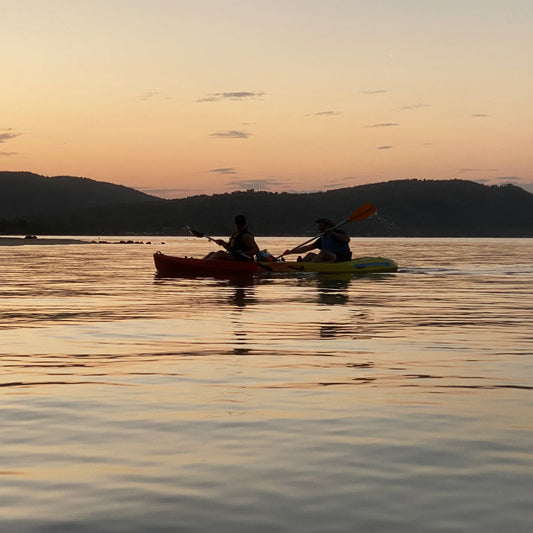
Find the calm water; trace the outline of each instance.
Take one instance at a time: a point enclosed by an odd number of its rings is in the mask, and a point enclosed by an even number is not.
[[[357,255],[382,255],[398,261],[400,273],[338,280],[312,277],[275,277],[240,283],[204,279],[158,279],[154,274],[153,251],[200,256],[212,247],[207,241],[190,238],[158,238],[151,244],[129,244],[1,247],[0,322],[1,407],[0,456],[0,530],[4,532],[145,532],[149,531],[218,532],[530,532],[533,527],[533,260],[533,240],[354,239]],[[276,254],[302,239],[260,239],[260,244]]]

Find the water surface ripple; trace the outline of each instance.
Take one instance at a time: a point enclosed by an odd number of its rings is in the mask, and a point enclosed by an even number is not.
[[[151,255],[158,249],[170,254],[201,256],[211,248],[206,240],[171,237],[149,244],[103,244],[0,247],[2,278],[0,286],[0,393],[2,397],[0,444],[0,530],[12,532],[144,532],[148,531],[307,532],[389,531],[394,532],[527,532],[533,522],[530,498],[533,487],[533,324],[533,241],[529,239],[352,239],[356,255],[381,255],[398,261],[399,273],[346,278],[266,276],[249,281],[165,278],[156,276]],[[274,254],[298,243],[299,239],[257,239]]]

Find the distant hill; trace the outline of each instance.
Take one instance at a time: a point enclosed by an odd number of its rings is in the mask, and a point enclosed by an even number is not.
[[[26,207],[23,212],[27,215],[6,216],[6,211],[0,212],[0,232],[18,234],[28,233],[43,234],[90,234],[111,235],[140,234],[185,235],[185,224],[211,235],[228,235],[233,229],[232,220],[236,214],[246,214],[250,227],[257,235],[302,236],[313,235],[317,229],[313,221],[319,217],[327,217],[337,221],[345,220],[355,208],[366,202],[375,203],[379,213],[367,220],[346,224],[346,231],[355,236],[456,237],[533,237],[533,194],[513,185],[488,186],[465,180],[422,180],[414,179],[384,182],[322,192],[299,194],[252,191],[227,193],[209,196],[203,195],[183,199],[169,200],[158,199],[128,188],[86,180],[85,185],[89,188],[99,189],[101,203],[96,206],[82,205],[79,196],[91,192],[72,188],[70,196],[64,189],[61,202],[54,201],[54,210],[32,212]],[[101,186],[118,195],[102,198],[105,193]],[[60,178],[66,182],[82,178]],[[40,197],[41,203],[45,203],[44,192]]]
[[[57,213],[70,209],[137,203],[158,199],[134,189],[110,183],[97,181],[86,178],[63,176],[47,177],[27,172],[16,172],[0,171],[0,218],[7,218]]]

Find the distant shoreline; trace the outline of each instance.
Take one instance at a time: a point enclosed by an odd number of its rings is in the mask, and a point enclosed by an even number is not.
[[[32,245],[36,245],[79,244],[90,244],[90,241],[66,238],[65,239],[57,238],[35,238],[13,237],[0,237],[0,246],[9,246]]]
[[[0,236],[0,246],[10,246],[33,245],[65,245],[78,244],[76,245],[85,244],[152,244],[151,240],[146,242],[122,239],[114,241],[102,240],[87,240],[67,238],[61,238],[55,237],[51,238],[43,237],[34,237],[30,238],[20,237],[10,237]],[[162,241],[161,244],[165,244]]]

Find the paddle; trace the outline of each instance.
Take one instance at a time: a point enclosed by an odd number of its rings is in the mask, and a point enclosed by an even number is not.
[[[367,203],[362,205],[355,210],[350,214],[348,218],[332,227],[326,231],[330,231],[339,227],[349,222],[363,220],[375,214],[377,211],[376,207],[372,203]],[[327,232],[323,232],[292,248],[293,250],[300,247],[304,246],[309,243],[323,236]],[[284,253],[274,259],[278,260],[286,254]]]
[[[223,241],[214,239],[208,235],[205,234],[197,230],[193,229],[188,226],[184,226],[193,236],[201,238],[206,238],[211,241],[223,247],[229,251],[229,245]],[[272,271],[271,268],[258,262],[257,263],[260,268],[268,271]],[[231,253],[238,253],[249,261],[253,259],[246,254],[242,252],[235,252],[235,251]]]
[[[220,242],[213,238],[208,235],[205,234],[188,226],[184,226],[193,236],[201,238],[206,238],[211,241],[227,249],[228,249],[228,245],[224,243],[225,244],[220,244]]]

